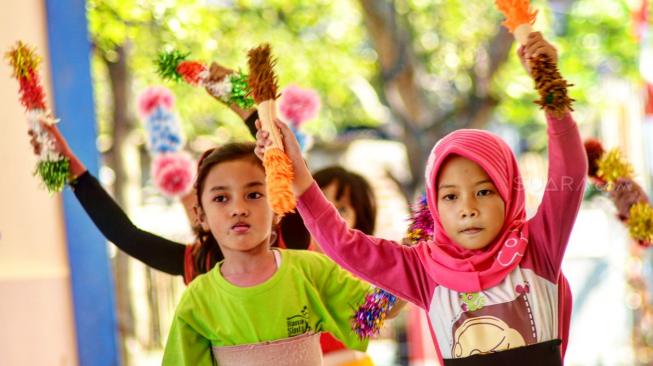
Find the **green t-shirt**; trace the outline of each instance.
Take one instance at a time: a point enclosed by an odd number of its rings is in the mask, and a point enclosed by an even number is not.
[[[252,287],[238,287],[226,281],[220,272],[220,264],[209,272],[196,278],[185,291],[177,307],[175,316],[168,338],[163,359],[163,365],[213,365],[210,346],[231,346],[283,339],[311,332],[329,331],[349,348],[364,351],[367,347],[367,340],[362,340],[351,330],[351,321],[355,312],[363,302],[366,294],[371,291],[370,285],[356,278],[322,254],[301,250],[281,250],[281,264],[272,277],[263,283]]]

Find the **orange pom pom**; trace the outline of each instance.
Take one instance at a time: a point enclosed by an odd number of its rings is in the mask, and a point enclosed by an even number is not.
[[[280,148],[270,148],[265,153],[263,164],[266,172],[267,195],[273,211],[280,216],[294,211],[296,204],[295,197],[292,190],[292,183],[294,176],[292,163],[286,154]]]
[[[537,11],[530,9],[530,4],[529,0],[495,0],[495,3],[498,9],[503,13],[506,18],[502,24],[512,32],[514,32],[517,27],[524,24],[528,24],[533,25],[536,19]]]

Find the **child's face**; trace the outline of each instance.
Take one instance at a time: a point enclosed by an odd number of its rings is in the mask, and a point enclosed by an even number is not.
[[[443,228],[451,239],[466,249],[480,249],[490,244],[501,231],[505,218],[505,204],[492,181],[481,167],[471,160],[458,156],[454,156],[446,161],[443,165],[437,182],[438,198],[437,208]]]
[[[356,223],[356,213],[352,205],[350,197],[350,189],[346,187],[342,195],[339,199],[337,198],[338,188],[338,183],[334,181],[322,189],[322,190],[326,197],[335,207],[338,211],[341,216],[346,222],[349,228],[353,228]]]
[[[247,159],[241,159],[217,164],[212,168],[206,178],[201,198],[203,210],[201,221],[204,230],[210,230],[219,244],[223,252],[234,251],[244,252],[268,245],[274,215],[265,196],[265,173],[259,165]]]
[[[326,198],[333,204],[347,224],[348,228],[353,228],[356,223],[356,212],[351,204],[350,195],[350,189],[347,187],[340,198],[341,199],[337,199],[338,183],[334,181],[322,189],[322,190]],[[322,250],[317,242],[311,236],[311,242],[316,251],[322,252]]]

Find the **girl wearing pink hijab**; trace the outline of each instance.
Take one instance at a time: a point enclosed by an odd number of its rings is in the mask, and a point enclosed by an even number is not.
[[[582,199],[587,162],[577,127],[568,111],[560,118],[547,114],[549,143],[549,174],[545,194],[536,216],[526,220],[524,190],[516,159],[508,145],[497,136],[482,130],[458,130],[441,139],[432,150],[426,169],[427,202],[435,223],[435,240],[410,247],[364,234],[348,227],[314,182],[301,157],[298,146],[289,129],[279,122],[287,153],[295,164],[294,190],[298,198],[298,209],[308,229],[331,258],[352,273],[413,303],[427,311],[432,335],[441,363],[447,365],[561,365],[567,340],[572,298],[566,280],[561,272],[561,262]],[[538,54],[545,54],[556,61],[556,50],[537,33],[532,33],[526,46],[518,51],[522,61]],[[257,152],[260,157],[269,140],[267,133],[258,131]]]

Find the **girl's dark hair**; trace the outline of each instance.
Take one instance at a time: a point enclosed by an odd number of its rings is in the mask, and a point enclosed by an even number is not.
[[[348,190],[350,197],[350,202],[356,214],[356,218],[354,228],[359,230],[365,234],[372,235],[375,229],[376,213],[376,202],[374,194],[367,180],[359,174],[350,171],[338,166],[334,166],[318,170],[313,176],[319,187],[323,189],[332,183],[336,183],[336,199],[339,200]]]
[[[244,159],[248,159],[257,164],[263,169],[262,163],[255,154],[255,144],[247,142],[240,142],[238,143],[230,143],[223,145],[218,148],[207,150],[200,158],[198,162],[198,168],[195,186],[195,191],[198,205],[202,208],[201,197],[205,184],[206,178],[213,167],[221,163]],[[216,240],[210,231],[205,231],[200,227],[195,229],[199,239],[200,245],[193,257],[195,271],[199,274],[208,272],[217,262],[221,261],[224,257]]]

